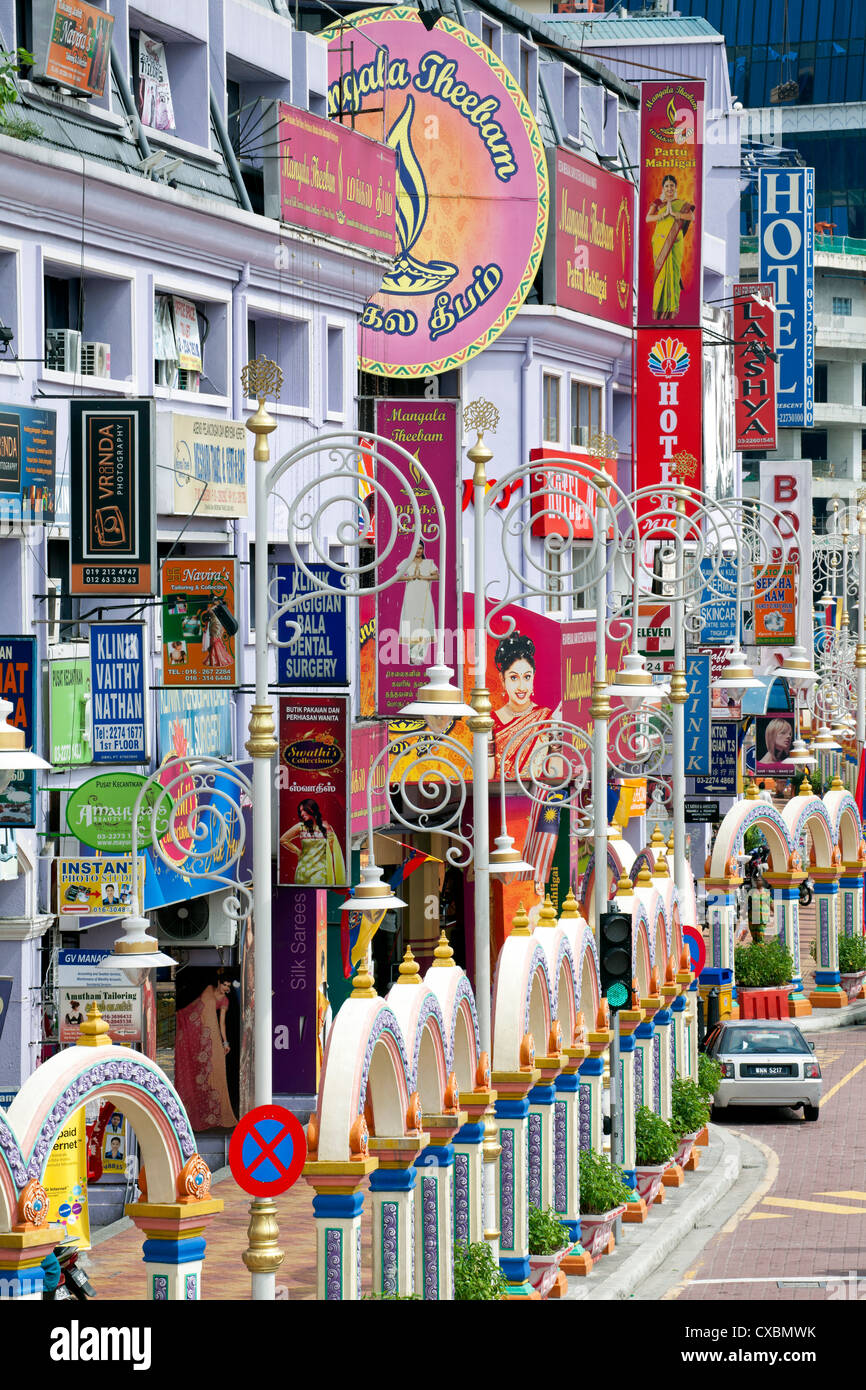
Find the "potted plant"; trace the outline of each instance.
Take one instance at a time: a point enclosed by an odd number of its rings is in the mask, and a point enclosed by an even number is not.
[[[491,1247],[487,1241],[467,1243],[457,1242],[454,1247],[454,1299],[460,1301],[500,1301],[508,1297],[508,1286],[504,1274],[494,1259]]]
[[[671,1098],[672,1106],[671,1129],[679,1141],[674,1161],[681,1166],[688,1161],[699,1133],[707,1125],[710,1115],[710,1105],[697,1084],[689,1078],[677,1078],[673,1081]]]
[[[579,1155],[581,1232],[583,1246],[593,1259],[606,1251],[615,1220],[623,1213],[627,1204],[635,1198],[634,1190],[625,1183],[621,1169],[615,1165],[604,1155],[591,1150],[581,1150]]]
[[[552,1207],[544,1210],[529,1204],[529,1247],[530,1281],[534,1290],[543,1298],[547,1296],[556,1280],[560,1264],[575,1244]]]
[[[699,1053],[698,1060],[698,1087],[711,1110],[713,1098],[721,1080],[721,1066],[706,1053]],[[697,1137],[696,1144],[706,1146],[710,1140],[706,1124]]]
[[[788,998],[793,971],[793,960],[783,941],[775,939],[768,942],[754,942],[747,946],[738,946],[735,950],[734,975],[741,1018],[788,1018]]]
[[[866,936],[838,934],[838,957],[841,985],[846,991],[849,1002],[861,996],[864,978],[866,978]]]
[[[635,1114],[636,1176],[638,1194],[646,1203],[648,1207],[654,1202],[662,1182],[663,1175],[673,1158],[678,1146],[678,1140],[668,1123],[659,1115],[648,1107],[642,1105]]]

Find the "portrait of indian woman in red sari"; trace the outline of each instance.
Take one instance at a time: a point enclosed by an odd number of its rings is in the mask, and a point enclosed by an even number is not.
[[[536,673],[536,647],[531,638],[517,631],[499,641],[493,661],[500,675],[504,693],[504,703],[492,712],[493,728],[493,755],[489,761],[489,777],[494,780],[501,778],[504,761],[504,774],[507,781],[536,772],[547,750],[547,732],[542,726],[554,716],[551,708],[536,704],[534,697]]]

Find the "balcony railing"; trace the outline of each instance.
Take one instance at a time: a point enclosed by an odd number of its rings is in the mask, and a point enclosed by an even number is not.
[[[834,254],[857,255],[866,256],[866,240],[848,237],[815,236],[815,251]],[[740,252],[744,255],[758,253],[758,239],[757,235],[740,237]]]

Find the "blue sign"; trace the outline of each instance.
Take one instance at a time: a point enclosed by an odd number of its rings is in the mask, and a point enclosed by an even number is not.
[[[281,615],[278,621],[278,640],[279,644],[277,651],[279,685],[310,687],[347,684],[348,679],[347,656],[347,613],[345,597],[327,592],[317,587],[310,575],[335,586],[340,572],[325,564],[308,564],[309,574],[297,563],[277,565],[277,599],[280,604],[293,600],[293,610]],[[295,635],[296,623],[300,631]]]
[[[91,756],[94,763],[140,763],[148,761],[145,665],[145,628],[142,623],[94,622],[90,626],[91,699]]]
[[[22,520],[26,522],[55,522],[56,412],[51,410],[10,407],[0,408],[0,516],[4,520]]]
[[[776,348],[779,360],[777,419],[779,427],[811,427],[813,423],[814,373],[814,170],[810,168],[760,169],[759,184],[759,281],[770,281],[775,287],[776,325]]]
[[[232,880],[247,882],[251,876],[250,804],[231,775],[217,773],[213,778],[211,789],[197,792],[198,808],[195,827],[205,833],[190,843],[188,853],[178,849],[178,866],[174,869],[152,850],[147,850],[143,908],[148,911],[225,889],[227,885],[212,878],[209,874],[224,874]],[[178,817],[175,833],[183,846],[187,821],[183,810]],[[239,863],[232,861],[242,840],[243,847]],[[241,770],[250,776],[250,763],[240,765]],[[177,796],[183,795],[182,783]]]
[[[9,725],[24,733],[26,748],[36,752],[36,637],[0,637],[0,698],[10,702],[13,708],[7,717]],[[12,779],[8,787],[0,793],[0,827],[35,827],[35,772],[23,772]]]
[[[700,566],[702,575],[707,582],[702,590],[700,611],[701,625],[699,643],[703,646],[729,647],[737,645],[736,630],[736,602],[738,571],[737,563],[731,558],[722,558],[720,562],[710,559],[702,560]]]
[[[711,728],[711,769],[709,777],[695,777],[694,790],[696,795],[717,796],[737,796],[737,766],[740,723],[733,721],[713,720]]]
[[[711,768],[711,657],[709,653],[688,652],[686,656],[686,676],[687,698],[685,706],[685,776],[709,776]]]
[[[0,1109],[4,1110],[8,1110],[18,1092],[16,1088],[13,1090],[0,1090]]]
[[[158,691],[159,750],[161,759],[173,754],[191,757],[231,757],[233,752],[231,699],[229,690],[204,688],[200,689],[167,689]]]

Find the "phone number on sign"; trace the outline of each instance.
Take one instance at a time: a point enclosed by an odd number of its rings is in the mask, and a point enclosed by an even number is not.
[[[144,750],[142,733],[131,733],[128,726],[112,726],[108,725],[95,730],[99,747],[107,750],[124,751],[143,754]]]

